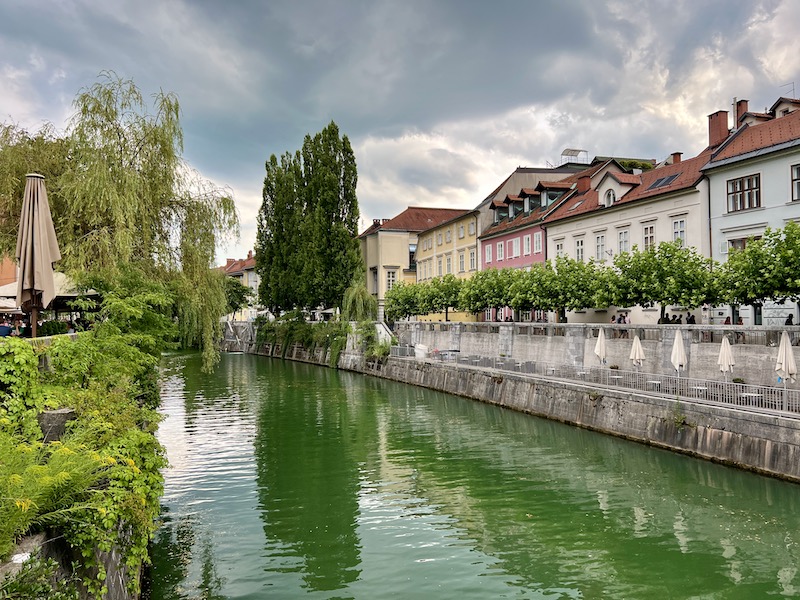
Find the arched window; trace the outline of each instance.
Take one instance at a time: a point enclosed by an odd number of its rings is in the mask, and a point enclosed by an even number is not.
[[[610,189],[606,192],[605,197],[605,206],[608,207],[612,206],[616,199],[616,196],[614,190]]]

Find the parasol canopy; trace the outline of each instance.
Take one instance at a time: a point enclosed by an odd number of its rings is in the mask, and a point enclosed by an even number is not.
[[[797,372],[797,368],[788,334],[785,330],[781,335],[781,339],[778,350],[778,355],[775,370],[784,383],[788,378],[789,383],[794,383]]]
[[[19,273],[17,285],[17,304],[32,315],[32,325],[35,336],[35,325],[39,309],[48,308],[55,295],[55,289],[53,277],[53,263],[61,259],[49,205],[43,175],[27,174],[17,242],[16,254],[19,264]]]
[[[727,373],[732,372],[735,361],[732,352],[729,340],[727,336],[723,336],[718,359],[718,363],[720,371],[725,374],[727,380]]]
[[[598,356],[601,364],[605,364],[607,355],[606,344],[604,329],[601,327],[598,334],[596,344],[594,349],[594,353]]]
[[[676,329],[675,337],[671,354],[671,363],[678,373],[681,369],[684,369],[687,363],[687,358],[682,335],[680,331]]]
[[[640,367],[645,359],[645,355],[640,339],[638,335],[636,335],[633,340],[633,343],[629,358],[633,362],[633,366]]]

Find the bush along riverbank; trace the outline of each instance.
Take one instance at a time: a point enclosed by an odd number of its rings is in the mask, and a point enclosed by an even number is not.
[[[148,545],[155,526],[163,485],[160,469],[166,465],[164,451],[154,436],[158,421],[158,353],[146,336],[124,333],[109,319],[84,334],[54,338],[49,347],[36,349],[27,341],[11,338],[0,340],[0,561],[22,562],[28,555],[19,552],[18,542],[38,533],[44,541],[21,567],[0,570],[0,598],[63,600],[77,598],[131,598],[139,595],[141,569],[148,561]],[[66,420],[63,435],[55,441],[47,416],[54,412]]]

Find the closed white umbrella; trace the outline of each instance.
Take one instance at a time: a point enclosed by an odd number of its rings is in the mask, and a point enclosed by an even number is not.
[[[788,334],[785,330],[782,333],[775,370],[784,382],[788,379],[790,383],[794,383],[797,372],[797,368]]]
[[[594,352],[598,357],[600,361],[601,365],[606,363],[607,350],[606,349],[606,342],[605,338],[604,329],[601,327],[598,334],[597,339],[594,350]]]
[[[725,379],[727,382],[727,376],[728,372],[732,372],[735,363],[729,340],[727,336],[723,336],[718,359],[719,370],[725,375]]]
[[[684,369],[687,363],[687,358],[681,331],[676,331],[671,356],[671,362],[679,375],[681,369]]]
[[[636,335],[633,340],[632,348],[629,357],[635,367],[640,367],[645,359],[645,355],[640,339],[638,335]]]
[[[784,389],[783,410],[786,410],[786,382],[788,378],[790,383],[794,383],[797,372],[797,368],[788,334],[785,330],[782,334],[778,350],[778,355],[775,370],[778,374],[778,376],[783,383]]]

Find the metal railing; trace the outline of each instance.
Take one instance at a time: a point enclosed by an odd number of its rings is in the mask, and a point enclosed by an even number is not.
[[[666,396],[721,405],[739,407],[761,411],[776,411],[800,414],[800,391],[792,387],[755,385],[666,375],[596,366],[582,367],[555,364],[543,361],[520,361],[512,358],[463,355],[454,350],[435,350],[424,360],[439,361],[472,368],[480,368],[570,380],[580,382],[633,390],[652,395]],[[414,348],[410,346],[392,346],[391,357],[414,357]]]

